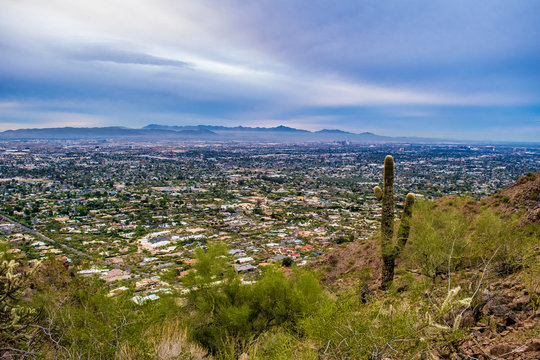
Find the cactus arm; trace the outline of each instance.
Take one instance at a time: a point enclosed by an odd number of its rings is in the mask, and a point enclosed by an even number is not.
[[[403,212],[400,225],[397,234],[396,251],[398,255],[407,243],[410,231],[412,212],[412,208],[414,204],[415,200],[415,195],[412,193],[408,193],[405,199],[404,204]]]
[[[379,202],[382,199],[383,193],[381,188],[379,187],[381,186],[375,186],[373,189],[374,195]]]

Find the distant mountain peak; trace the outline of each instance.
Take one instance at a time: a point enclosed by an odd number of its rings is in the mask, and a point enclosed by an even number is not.
[[[274,129],[278,131],[282,131],[299,132],[309,132],[309,131],[301,129],[294,128],[282,125],[279,125],[279,126],[272,128],[267,128],[270,129]]]
[[[353,134],[353,133],[345,131],[338,129],[323,129],[315,132],[318,133],[335,134]]]

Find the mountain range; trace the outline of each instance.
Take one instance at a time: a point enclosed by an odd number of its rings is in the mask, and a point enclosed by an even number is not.
[[[231,127],[211,125],[177,126],[151,124],[142,128],[112,127],[68,127],[29,129],[8,130],[0,133],[0,140],[75,140],[79,139],[94,140],[116,140],[145,141],[149,140],[186,141],[244,142],[293,143],[321,143],[329,142],[372,143],[471,143],[471,141],[413,137],[392,137],[378,135],[370,132],[354,133],[336,129],[325,129],[318,131],[310,131],[281,125],[274,127],[253,127],[239,126]]]
[[[293,143],[347,141],[355,143],[362,143],[411,142],[432,142],[436,139],[404,138],[397,138],[377,135],[369,132],[354,133],[336,129],[325,129],[318,131],[311,131],[284,126],[268,127],[252,127],[238,126],[232,127],[208,125],[184,126],[174,126],[151,124],[139,129],[123,127],[68,127],[29,129],[8,130],[0,133],[0,140],[73,140],[77,139],[96,140],[119,139],[144,141],[145,140],[155,140],[220,141],[255,142],[278,142]]]

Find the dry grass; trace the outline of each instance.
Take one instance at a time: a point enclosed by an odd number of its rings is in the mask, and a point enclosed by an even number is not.
[[[181,326],[178,322],[171,321],[149,329],[145,337],[147,340],[147,346],[145,352],[145,358],[149,358],[159,360],[209,360],[214,359],[203,348],[196,344],[189,341],[186,329]],[[137,349],[125,343],[121,348],[117,355],[117,359],[128,360],[141,359],[141,350]]]
[[[159,332],[152,342],[155,352],[157,358],[162,360],[185,359],[197,360],[210,359],[205,350],[201,347],[189,341],[187,335],[187,330],[183,328],[176,322],[163,325],[159,330]]]

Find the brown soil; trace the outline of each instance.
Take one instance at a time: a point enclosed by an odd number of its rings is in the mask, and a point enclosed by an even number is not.
[[[369,240],[352,242],[344,246],[340,246],[333,249],[331,251],[312,263],[312,267],[322,270],[322,281],[327,284],[342,287],[346,287],[357,284],[366,285],[371,289],[376,287],[380,273],[382,262],[380,258],[380,248],[375,240]]]
[[[510,216],[514,214],[522,212],[519,224],[540,223],[540,171],[536,173],[530,173],[521,177],[511,186],[504,188],[494,195],[484,198],[480,203],[500,211],[504,214]]]

